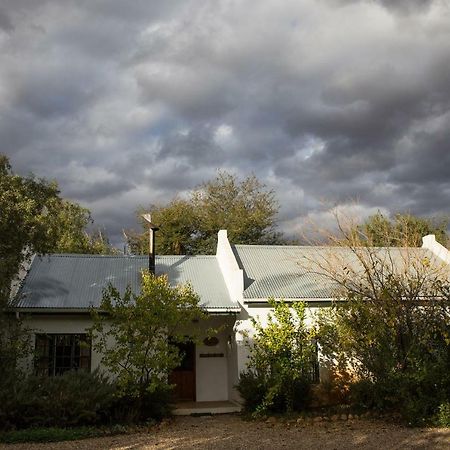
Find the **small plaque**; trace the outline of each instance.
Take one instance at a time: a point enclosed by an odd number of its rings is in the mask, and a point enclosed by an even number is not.
[[[208,337],[203,340],[203,344],[210,347],[218,345],[219,341],[219,340],[217,337],[213,336],[214,337]]]
[[[202,353],[198,356],[200,356],[200,358],[211,358],[224,357],[224,354],[222,353]]]

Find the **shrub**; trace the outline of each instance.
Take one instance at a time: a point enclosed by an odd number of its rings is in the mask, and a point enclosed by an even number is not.
[[[408,240],[403,248],[384,248],[370,247],[355,230],[348,232],[340,226],[343,233],[342,241],[334,241],[345,248],[339,252],[334,250],[320,261],[317,270],[332,280],[340,288],[338,294],[340,301],[334,302],[331,308],[321,312],[318,318],[318,331],[323,358],[340,369],[351,367],[359,381],[352,387],[351,398],[355,405],[385,411],[398,411],[409,424],[418,425],[430,421],[436,413],[440,404],[450,400],[450,345],[449,335],[450,289],[448,284],[449,266],[442,264],[438,258],[425,257],[423,251],[408,247]]]
[[[206,315],[199,304],[200,299],[189,284],[171,286],[166,275],[157,276],[148,271],[143,271],[140,295],[133,294],[129,285],[123,294],[111,285],[104,291],[100,309],[102,313],[92,309],[93,326],[91,330],[95,349],[102,355],[102,364],[114,375],[120,394],[131,402],[136,416],[141,417],[146,414],[144,405],[156,408],[155,415],[161,415],[169,402],[164,399],[168,396],[166,374],[179,365],[182,359],[178,344],[196,339],[200,327],[191,328],[190,336],[186,335],[186,328],[195,320],[205,319]]]
[[[436,419],[437,425],[438,425],[442,427],[450,427],[450,402],[447,402],[443,403],[439,406],[437,415]]]
[[[1,422],[4,428],[16,427],[16,428],[48,426],[64,427],[69,426],[98,424],[109,420],[108,413],[113,403],[116,389],[104,376],[97,372],[90,373],[82,371],[68,372],[61,376],[55,377],[43,377],[33,376],[17,379],[10,384],[2,384],[0,391],[1,400],[9,399],[0,405]]]
[[[57,442],[71,440],[75,440],[100,436],[104,435],[103,431],[96,428],[89,427],[69,428],[70,429],[49,427],[50,428],[33,428],[22,430],[13,430],[0,433],[0,442],[7,443],[39,442]]]
[[[305,304],[298,302],[290,305],[282,301],[269,300],[269,304],[273,307],[273,314],[268,315],[268,322],[266,326],[255,320],[253,322],[256,332],[252,339],[246,340],[250,350],[250,359],[247,372],[242,373],[237,388],[244,400],[246,410],[258,414],[263,414],[268,411],[277,412],[285,412],[300,411],[306,407],[309,399],[312,369],[316,355],[316,347],[312,340],[311,332],[305,327]]]
[[[160,420],[170,415],[172,411],[171,401],[172,399],[172,388],[168,385],[161,385],[151,392],[147,392],[142,396],[138,396],[122,395],[117,397],[114,401],[109,410],[110,421],[117,423],[134,423],[146,421],[150,419]]]
[[[244,401],[244,409],[248,412],[252,412],[256,410],[259,405],[263,403],[264,397],[266,393],[267,389],[266,383],[264,377],[255,373],[255,372],[250,370],[241,373],[239,382],[236,387],[241,396]]]
[[[441,373],[441,368],[435,367],[428,370],[421,370],[417,368],[408,372],[392,372],[383,377],[376,380],[363,379],[351,385],[350,400],[355,406],[367,409],[373,409],[382,412],[398,412],[409,425],[422,425],[429,422],[432,417],[441,417],[440,413],[445,415],[445,406],[450,400],[450,373]]]

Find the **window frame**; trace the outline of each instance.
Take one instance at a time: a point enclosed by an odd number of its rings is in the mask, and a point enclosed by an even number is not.
[[[37,375],[48,376],[58,376],[72,370],[84,370],[91,371],[92,343],[90,337],[87,333],[35,333],[35,357],[34,370]]]

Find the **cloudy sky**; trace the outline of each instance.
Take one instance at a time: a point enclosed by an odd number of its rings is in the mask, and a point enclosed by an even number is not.
[[[281,205],[280,227],[288,232],[297,233],[306,217],[320,219],[330,204],[348,205],[357,199],[359,213],[407,211],[425,216],[450,212],[450,0],[260,0],[256,1],[94,0],[2,0],[0,4],[0,152],[8,154],[15,170],[58,180],[63,195],[90,208],[97,223],[104,226],[118,244],[121,228],[133,226],[136,207],[170,199],[215,176],[219,167],[243,176],[253,173],[276,192]]]

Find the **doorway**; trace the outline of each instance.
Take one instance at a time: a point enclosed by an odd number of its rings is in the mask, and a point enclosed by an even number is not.
[[[195,365],[196,356],[195,347],[195,343],[191,342],[177,344],[182,358],[180,365],[171,372],[169,376],[169,383],[175,385],[173,395],[175,401],[196,401],[196,388]]]

